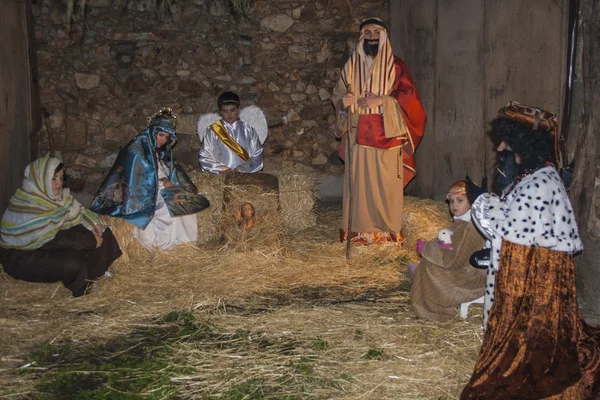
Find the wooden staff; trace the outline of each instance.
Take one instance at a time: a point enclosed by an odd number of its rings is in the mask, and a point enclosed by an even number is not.
[[[350,256],[352,225],[352,176],[353,178],[352,169],[353,166],[352,161],[352,147],[350,143],[351,138],[352,120],[352,105],[347,106],[347,132],[346,149],[347,153],[346,164],[346,168],[348,168],[348,177],[347,188],[348,196],[347,219],[347,227],[346,250],[346,260],[349,260]],[[351,85],[347,85],[347,93],[352,93],[351,89]]]

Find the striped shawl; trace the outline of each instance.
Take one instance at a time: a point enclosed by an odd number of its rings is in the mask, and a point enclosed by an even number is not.
[[[53,194],[51,183],[56,169],[62,160],[47,155],[33,162],[26,168],[22,185],[12,197],[0,223],[0,247],[24,250],[35,250],[53,239],[60,230],[67,229],[80,224],[90,230],[102,222],[97,215],[83,207],[70,193],[70,189],[65,189],[57,196]]]
[[[369,57],[365,54],[363,46],[364,40],[364,30],[362,31],[356,48],[342,70],[341,78],[347,89],[355,94],[355,102],[351,108],[353,113],[366,114],[383,114],[383,106],[372,108],[358,108],[356,104],[357,99],[365,96],[366,91],[372,93],[376,96],[384,96],[389,95],[393,87],[395,79],[394,58],[390,42],[387,36],[387,32],[381,27],[379,42],[379,49],[375,59]]]

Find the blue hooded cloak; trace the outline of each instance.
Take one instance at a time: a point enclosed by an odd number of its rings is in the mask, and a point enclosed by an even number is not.
[[[172,217],[196,213],[208,207],[210,202],[204,197],[197,194],[197,189],[185,171],[173,158],[172,150],[177,141],[176,130],[171,120],[162,114],[154,118],[146,130],[131,140],[120,152],[114,164],[95,196],[90,209],[99,214],[122,218],[141,229],[145,229],[154,216],[158,191],[158,159],[162,160],[169,168],[169,179],[175,186],[163,189],[159,192],[163,197]],[[170,134],[169,142],[160,148],[156,150],[156,134],[162,131]]]

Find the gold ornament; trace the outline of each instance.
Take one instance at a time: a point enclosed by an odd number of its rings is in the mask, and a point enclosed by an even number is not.
[[[176,115],[171,107],[162,107],[154,114],[148,118],[148,126],[146,127],[150,127],[152,120],[156,117],[160,115],[164,115],[168,116],[171,120],[173,124],[174,128],[176,128],[177,122],[177,115]]]

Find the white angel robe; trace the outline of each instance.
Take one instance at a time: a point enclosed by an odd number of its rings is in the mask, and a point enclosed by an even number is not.
[[[149,224],[144,230],[134,227],[133,234],[147,249],[158,248],[161,250],[167,250],[180,244],[197,241],[197,220],[195,214],[176,217],[172,217],[160,192],[164,187],[160,179],[164,178],[168,178],[167,172],[168,168],[163,162],[159,162],[158,175],[158,189],[155,214]]]
[[[220,140],[210,127],[206,128],[205,134],[199,150],[199,165],[205,171],[212,173],[219,173],[224,172],[228,169],[235,170],[242,173],[254,173],[260,171],[263,167],[263,148],[260,142],[258,135],[252,126],[238,119],[232,125],[222,120],[223,125],[231,137],[242,147],[247,151],[249,158],[246,163],[233,151]]]

